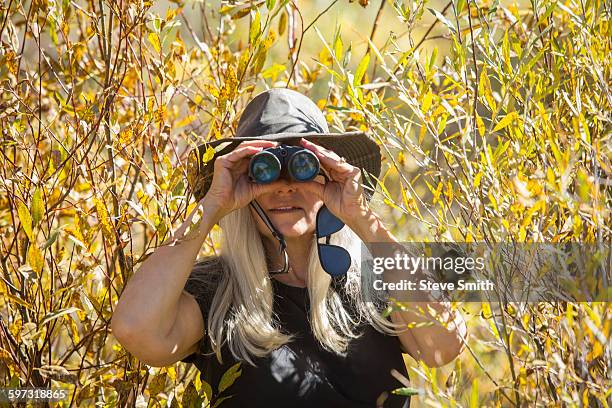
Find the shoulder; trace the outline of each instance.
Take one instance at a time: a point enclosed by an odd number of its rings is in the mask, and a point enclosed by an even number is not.
[[[197,276],[207,276],[218,275],[222,273],[223,269],[223,263],[221,257],[212,255],[202,258],[195,263],[192,270],[192,275]]]
[[[188,278],[185,286],[185,290],[193,295],[197,298],[206,297],[211,297],[214,293],[220,280],[223,275],[223,264],[221,258],[217,256],[208,256],[199,260],[193,265],[192,270]]]

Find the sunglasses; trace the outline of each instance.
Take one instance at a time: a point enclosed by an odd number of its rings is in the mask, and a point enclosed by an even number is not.
[[[351,263],[351,258],[349,252],[345,249],[339,246],[335,245],[329,243],[331,235],[341,230],[345,224],[329,211],[324,204],[317,213],[316,220],[316,226],[317,248],[320,262],[324,270],[333,277],[337,277],[346,274],[350,267]],[[325,238],[325,243],[319,243],[319,238]]]

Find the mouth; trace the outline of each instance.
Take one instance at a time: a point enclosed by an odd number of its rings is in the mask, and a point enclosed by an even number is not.
[[[270,209],[269,212],[277,214],[291,213],[299,211],[302,211],[302,208],[294,206],[281,206],[283,207],[278,207]]]

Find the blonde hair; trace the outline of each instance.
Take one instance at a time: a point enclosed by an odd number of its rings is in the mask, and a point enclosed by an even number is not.
[[[221,363],[221,348],[226,342],[234,358],[246,361],[255,366],[252,356],[262,357],[293,339],[291,334],[283,333],[273,307],[273,292],[262,239],[249,208],[245,207],[231,213],[222,219],[219,224],[222,230],[221,257],[222,270],[209,311],[206,327],[212,349]],[[397,325],[382,317],[380,309],[387,303],[365,290],[373,285],[365,285],[362,291],[360,267],[361,259],[361,241],[354,232],[346,226],[332,237],[331,242],[348,250],[351,254],[352,262],[346,281],[338,294],[331,282],[331,277],[321,267],[314,238],[310,251],[307,284],[311,307],[309,321],[314,337],[325,350],[345,356],[350,340],[361,336],[355,330],[361,323],[369,323],[378,331],[386,334],[395,335],[401,332],[400,327],[405,329],[405,325]],[[345,298],[344,304],[340,296]]]

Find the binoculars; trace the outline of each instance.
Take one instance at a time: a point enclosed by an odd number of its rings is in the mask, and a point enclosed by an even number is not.
[[[252,156],[249,166],[249,177],[252,182],[263,184],[270,183],[282,177],[289,180],[298,181],[309,181],[315,178],[319,174],[320,168],[319,160],[313,152],[309,150],[299,146],[280,145],[275,147],[266,148]]]

